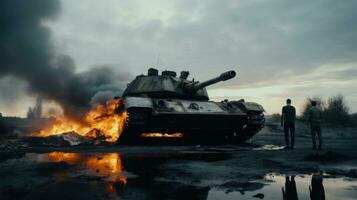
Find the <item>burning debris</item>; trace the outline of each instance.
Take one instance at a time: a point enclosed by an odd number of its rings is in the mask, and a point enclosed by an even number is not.
[[[60,134],[48,136],[49,137],[32,137],[28,139],[28,143],[32,146],[37,146],[56,147],[65,147],[69,146],[86,145],[92,145],[96,143],[100,143],[98,141],[84,136],[82,136],[77,133],[72,131],[73,132],[68,132]]]
[[[68,146],[87,144],[96,144],[106,142],[112,143],[117,141],[120,135],[123,131],[128,119],[128,115],[126,111],[119,113],[119,108],[124,105],[121,99],[111,99],[105,105],[99,104],[95,105],[85,116],[82,122],[74,119],[63,116],[56,118],[54,122],[48,127],[38,132],[33,134],[33,136],[40,137],[47,137],[50,145],[63,145]]]

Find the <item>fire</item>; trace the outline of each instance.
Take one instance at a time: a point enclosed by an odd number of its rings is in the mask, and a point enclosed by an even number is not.
[[[113,142],[117,141],[120,135],[123,131],[127,123],[128,117],[128,113],[125,111],[118,114],[118,109],[123,106],[123,101],[120,99],[113,99],[108,101],[106,105],[97,105],[92,108],[85,116],[84,123],[78,122],[74,120],[64,116],[57,117],[54,122],[51,126],[33,135],[44,137],[52,135],[56,135],[68,132],[75,132],[80,135],[89,137],[93,138],[102,137],[108,142]]]
[[[182,133],[145,133],[141,134],[141,137],[161,137],[176,138],[181,138],[185,135]]]
[[[107,180],[107,191],[111,193],[120,191],[123,185],[127,184],[127,178],[122,174],[125,170],[122,163],[121,157],[119,153],[108,153],[104,154],[90,155],[75,153],[54,152],[46,154],[45,159],[54,162],[65,162],[72,165],[81,165],[88,169],[93,173],[99,176],[103,177],[107,177],[106,182]]]

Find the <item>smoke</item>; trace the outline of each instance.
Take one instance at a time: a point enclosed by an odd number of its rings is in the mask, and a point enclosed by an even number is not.
[[[39,96],[36,100],[35,105],[33,107],[29,107],[27,114],[27,118],[34,119],[41,118],[42,116],[42,112],[43,108],[42,104],[42,100]]]
[[[51,31],[44,25],[44,21],[53,19],[59,14],[60,8],[60,4],[58,0],[19,0],[15,1],[11,0],[0,0],[0,78],[10,75],[22,79],[28,83],[27,89],[29,94],[40,97],[45,100],[52,100],[61,105],[65,115],[78,118],[87,110],[91,99],[98,91],[111,91],[114,95],[118,95],[122,92],[119,82],[122,77],[118,76],[110,67],[98,67],[82,73],[77,73],[75,64],[72,58],[67,55],[59,55],[55,53],[54,45],[51,40]]]
[[[101,91],[97,93],[91,98],[90,104],[93,106],[97,105],[98,104],[104,104],[110,99],[112,99],[116,96],[112,93],[114,92],[108,91]]]

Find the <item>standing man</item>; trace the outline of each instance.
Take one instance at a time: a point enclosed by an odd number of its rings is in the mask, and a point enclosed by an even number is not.
[[[287,99],[286,101],[287,105],[285,105],[282,109],[281,122],[281,126],[283,126],[284,127],[285,141],[286,144],[285,149],[289,149],[289,148],[293,149],[294,147],[294,143],[295,125],[296,111],[294,107],[294,106],[291,105],[291,99]],[[289,145],[289,132],[290,134],[290,140],[291,140]]]
[[[316,134],[317,134],[319,142],[319,144],[318,149],[321,150],[322,146],[321,128],[322,112],[317,106],[317,102],[316,101],[312,101],[311,103],[311,107],[308,112],[308,121],[310,125],[311,132],[313,145],[313,149],[316,149]]]

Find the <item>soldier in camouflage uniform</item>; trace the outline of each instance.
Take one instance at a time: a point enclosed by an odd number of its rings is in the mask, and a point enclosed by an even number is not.
[[[318,149],[320,149],[322,148],[322,143],[321,128],[322,112],[317,106],[317,105],[316,101],[312,101],[311,104],[312,105],[308,112],[308,121],[310,125],[311,132],[313,145],[313,149],[316,149],[316,134],[318,137],[319,142]]]

